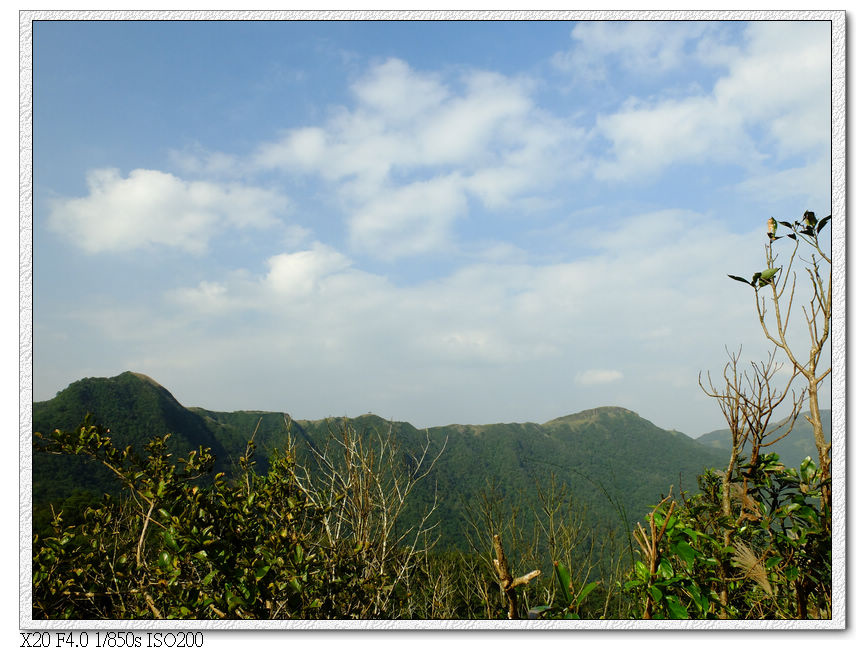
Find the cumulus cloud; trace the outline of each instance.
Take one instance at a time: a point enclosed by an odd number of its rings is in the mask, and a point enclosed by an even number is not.
[[[316,242],[311,249],[293,253],[283,253],[267,259],[269,270],[264,280],[267,286],[279,295],[298,296],[308,295],[318,287],[321,280],[330,275],[347,269],[351,264],[350,260],[343,255],[329,247]]]
[[[628,100],[618,112],[597,118],[597,133],[611,144],[610,155],[596,167],[598,178],[619,180],[652,177],[677,163],[733,163],[754,169],[769,155],[781,160],[792,155],[807,153],[823,156],[828,143],[830,63],[828,52],[829,28],[821,23],[762,22],[749,24],[746,33],[746,43],[736,56],[731,56],[727,62],[729,72],[718,81],[710,93],[694,94],[680,99]]]
[[[467,71],[454,83],[413,69],[401,60],[392,59],[373,67],[351,87],[355,105],[334,109],[325,124],[288,130],[276,141],[261,145],[252,156],[253,169],[313,174],[334,185],[353,243],[365,253],[389,259],[441,250],[449,240],[452,223],[474,197],[489,209],[541,194],[550,184],[573,173],[584,132],[542,111],[532,100],[528,84],[488,71]]]
[[[125,179],[117,169],[92,170],[87,176],[88,196],[81,198],[59,199],[51,206],[49,225],[86,252],[125,251],[152,245],[175,247],[194,253],[203,253],[211,236],[228,228],[264,228],[278,224],[276,215],[288,208],[287,199],[278,193],[258,188],[238,185],[220,185],[208,182],[187,182],[170,174],[154,170],[135,169]]]
[[[360,80],[351,87],[361,106],[376,116],[392,123],[412,122],[439,107],[449,97],[448,89],[433,75],[426,75],[415,72],[402,60],[392,58],[374,67]]]

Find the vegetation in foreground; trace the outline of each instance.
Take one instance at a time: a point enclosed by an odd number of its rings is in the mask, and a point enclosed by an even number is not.
[[[210,474],[216,459],[203,447],[177,461],[163,437],[152,440],[143,451],[116,449],[105,431],[87,422],[73,430],[36,437],[40,452],[94,458],[124,485],[124,498],[107,497],[71,525],[57,512],[46,535],[33,536],[33,618],[190,618],[194,619],[375,618],[704,618],[782,619],[831,617],[831,460],[820,417],[817,390],[830,371],[817,366],[831,327],[831,274],[825,286],[819,268],[832,262],[819,246],[817,236],[827,222],[806,211],[802,221],[781,222],[795,243],[787,269],[776,266],[777,221],[770,220],[766,270],[738,280],[752,286],[763,331],[805,380],[806,389],[797,396],[790,381],[777,384],[775,356],[742,369],[738,354],[731,354],[719,386],[709,378],[702,388],[718,402],[731,430],[730,460],[726,467],[702,474],[696,494],[670,494],[658,503],[629,537],[590,526],[556,483],[538,493],[532,508],[503,499],[492,485],[467,506],[469,552],[436,553],[432,517],[437,501],[408,523],[401,517],[411,492],[429,473],[438,452],[427,445],[416,456],[404,455],[386,438],[370,438],[347,425],[332,435],[328,446],[314,453],[314,466],[299,464],[293,444],[272,457],[267,472],[255,473],[251,440],[232,477]],[[816,251],[806,269],[813,293],[804,314],[812,346],[802,359],[791,350],[786,333],[796,280],[791,272],[801,241]],[[817,464],[808,457],[796,468],[786,468],[768,448],[788,434],[805,401],[818,452]],[[792,403],[790,415],[779,427],[770,424],[776,410]],[[760,290],[771,286],[768,309]]]

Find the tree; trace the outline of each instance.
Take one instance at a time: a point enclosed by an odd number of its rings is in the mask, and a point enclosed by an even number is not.
[[[831,442],[826,441],[819,411],[819,388],[831,371],[831,364],[823,370],[820,366],[823,352],[831,334],[832,292],[831,253],[827,254],[820,245],[819,234],[832,218],[830,214],[818,222],[813,211],[806,211],[801,219],[793,222],[769,220],[767,234],[770,243],[765,245],[766,269],[753,274],[751,281],[735,275],[728,276],[753,288],[757,315],[766,338],[785,353],[796,372],[805,379],[808,398],[809,413],[806,418],[813,428],[822,483],[821,500],[824,508],[831,508]],[[788,332],[792,314],[799,306],[794,306],[797,277],[794,268],[797,261],[803,263],[811,288],[810,298],[801,307],[810,342],[807,354],[794,352]],[[777,266],[780,255],[773,246],[788,239],[794,242],[786,267]],[[802,243],[813,250],[809,259],[797,256]],[[791,231],[785,236],[777,236],[778,224]],[[769,286],[769,303],[760,291]],[[825,281],[820,269],[830,267]]]
[[[733,532],[755,516],[753,500],[748,497],[750,479],[764,449],[776,443],[790,433],[801,406],[802,396],[793,395],[792,412],[778,423],[772,423],[774,412],[787,399],[795,374],[791,375],[781,391],[772,386],[772,381],[780,368],[774,361],[775,353],[770,354],[767,362],[759,363],[751,362],[750,367],[742,372],[739,366],[741,351],[734,354],[728,351],[729,361],[723,370],[724,386],[719,388],[714,385],[709,374],[706,387],[700,375],[698,382],[705,393],[716,400],[724,416],[731,434],[731,451],[728,466],[719,473],[721,481],[720,502],[721,514],[733,524],[723,528],[724,547],[731,547]],[[728,563],[720,562],[718,566],[720,577],[720,599],[725,607],[728,601],[727,584],[724,579],[729,572]],[[751,446],[747,467],[752,468],[752,472],[742,472],[743,455],[749,442]],[[733,512],[734,488],[739,512]]]
[[[734,275],[728,276],[753,288],[757,315],[765,337],[776,346],[766,362],[740,370],[740,353],[732,354],[723,372],[724,384],[716,387],[709,376],[705,386],[701,374],[699,382],[705,393],[717,401],[731,430],[731,455],[726,469],[706,472],[701,478],[699,494],[682,496],[679,504],[668,495],[648,514],[649,534],[640,525],[634,532],[646,562],[637,562],[623,587],[638,598],[636,605],[644,618],[686,617],[784,618],[831,617],[831,462],[819,412],[819,388],[832,369],[820,367],[821,357],[831,332],[831,257],[821,248],[818,236],[832,216],[817,221],[813,212],[807,211],[800,222],[768,221],[765,269],[753,273],[750,280]],[[783,467],[777,455],[765,449],[789,433],[807,395],[809,410],[806,418],[813,428],[820,469],[807,457],[797,469]],[[801,307],[810,341],[806,355],[794,349],[793,337],[787,333],[793,314],[797,275],[794,267],[803,263],[812,293]],[[790,360],[794,371],[781,389],[773,385],[779,368],[774,359],[778,349]],[[790,238],[794,242],[785,265],[780,264],[776,247]],[[777,424],[770,425],[776,410],[791,399],[790,413]],[[802,377],[806,386],[798,396],[791,389],[795,378]],[[809,259],[798,255],[802,243],[813,249]],[[779,224],[791,232],[779,238]],[[830,267],[826,281],[820,272]]]

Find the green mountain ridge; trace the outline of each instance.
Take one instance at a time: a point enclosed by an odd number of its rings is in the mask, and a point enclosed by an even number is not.
[[[161,384],[141,373],[125,372],[113,378],[89,378],[76,381],[50,400],[33,403],[33,431],[76,428],[88,412],[92,421],[109,429],[117,447],[141,446],[152,437],[171,433],[170,450],[179,455],[199,446],[211,447],[218,460],[218,468],[229,471],[245,450],[247,442],[254,434],[256,462],[265,469],[271,452],[293,441],[300,463],[313,463],[312,449],[321,449],[344,423],[371,437],[388,435],[400,447],[407,462],[429,442],[432,457],[444,448],[441,458],[411,496],[405,517],[408,521],[436,502],[442,546],[464,545],[465,505],[477,499],[481,491],[495,492],[505,505],[516,506],[537,501],[537,490],[549,486],[552,474],[585,509],[591,522],[619,526],[622,514],[631,525],[642,518],[648,507],[671,489],[694,491],[697,477],[705,468],[725,465],[729,452],[712,437],[707,445],[675,431],[661,429],[632,411],[616,406],[599,407],[556,418],[540,424],[530,422],[477,425],[457,424],[419,429],[407,422],[392,422],[370,413],[351,418],[293,419],[287,413],[253,410],[222,412],[183,406]],[[34,505],[62,501],[78,489],[96,495],[111,488],[112,478],[81,459],[34,454],[33,489]]]
[[[167,448],[177,456],[202,446],[211,449],[219,461],[220,469],[225,468],[230,454],[209,426],[197,415],[181,405],[168,390],[149,377],[139,373],[125,372],[113,378],[86,378],[74,382],[50,400],[32,403],[33,431],[47,433],[57,429],[72,429],[81,424],[88,413],[92,422],[108,429],[115,445],[121,448],[130,445],[139,450],[153,437],[171,434]],[[100,494],[114,480],[108,469],[81,459],[40,454],[33,466],[33,503],[41,503],[65,497],[76,489]]]

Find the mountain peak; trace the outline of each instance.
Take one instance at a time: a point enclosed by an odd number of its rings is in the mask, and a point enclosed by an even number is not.
[[[572,425],[592,421],[604,416],[611,417],[622,417],[627,416],[640,418],[638,414],[625,408],[616,406],[603,406],[589,409],[576,413],[556,418],[545,423],[543,426],[553,425],[568,424]]]
[[[158,388],[164,388],[163,386],[149,376],[145,374],[133,371],[127,371],[118,376],[120,377],[127,376],[132,376],[137,378]]]

